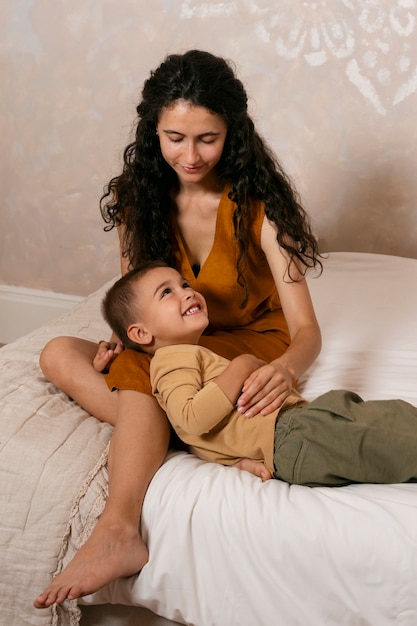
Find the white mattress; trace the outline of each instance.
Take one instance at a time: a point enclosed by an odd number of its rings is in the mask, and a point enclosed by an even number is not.
[[[314,488],[291,486],[275,480],[264,483],[242,471],[203,462],[182,452],[171,455],[150,484],[143,507],[142,528],[150,550],[150,560],[138,576],[119,580],[84,600],[85,604],[116,603],[142,606],[179,623],[200,626],[354,626],[417,625],[417,485],[356,485],[340,488]],[[80,614],[74,602],[59,611],[36,611],[28,606],[50,575],[69,559],[88,533],[104,503],[106,492],[105,448],[112,429],[91,418],[43,380],[37,368],[38,351],[49,337],[59,334],[74,334],[98,340],[106,331],[98,312],[104,287],[64,318],[0,350],[1,384],[0,482],[1,498],[0,544],[2,552],[0,584],[1,611],[8,626],[27,624],[77,624]],[[417,260],[358,253],[333,253],[325,263],[324,276],[308,281],[323,334],[323,350],[317,361],[300,382],[300,391],[309,399],[332,388],[350,388],[367,399],[399,397],[417,405]],[[39,446],[34,446],[27,432],[36,433],[40,423],[56,468],[68,466],[71,479],[58,475],[67,484],[63,494],[38,468],[46,466]],[[74,437],[78,447],[85,436],[90,443],[88,454],[68,457],[65,442]],[[37,467],[36,480],[28,480],[24,465]],[[27,512],[42,510],[42,522],[28,517]],[[20,487],[15,502],[6,484]],[[21,586],[13,585],[18,575]]]

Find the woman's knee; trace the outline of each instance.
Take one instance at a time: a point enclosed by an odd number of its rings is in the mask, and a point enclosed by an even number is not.
[[[77,351],[75,345],[78,339],[71,337],[67,337],[63,336],[54,338],[47,343],[40,354],[39,364],[44,375],[50,382],[59,383],[63,374],[70,372],[75,360],[74,351],[81,353],[81,351]]]

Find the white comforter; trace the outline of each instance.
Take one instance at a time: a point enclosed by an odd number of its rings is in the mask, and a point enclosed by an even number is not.
[[[417,624],[417,485],[356,485],[337,489],[290,486],[277,480],[263,484],[248,473],[203,462],[181,452],[170,456],[153,480],[146,496],[141,526],[150,550],[150,561],[139,575],[118,581],[83,601],[87,603],[111,602],[141,605],[177,622],[199,626],[320,626]],[[43,380],[37,365],[39,350],[49,337],[59,334],[74,334],[97,340],[108,333],[98,313],[104,286],[66,317],[0,350],[1,382],[0,480],[1,622],[8,626],[63,624],[77,624],[80,616],[75,602],[62,609],[40,611],[30,608],[33,599],[85,539],[104,505],[106,491],[105,453],[112,429],[89,416]],[[300,391],[309,399],[332,388],[351,388],[366,398],[400,397],[417,405],[417,261],[376,255],[332,253],[322,277],[309,282],[324,340],[322,355],[300,382]]]

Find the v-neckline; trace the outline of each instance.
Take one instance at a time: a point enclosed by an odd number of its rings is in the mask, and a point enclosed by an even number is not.
[[[198,266],[198,264],[192,264],[187,253],[185,243],[176,219],[173,217],[173,222],[182,259],[185,259],[190,275],[195,279],[200,277],[216,246],[218,239],[218,234],[220,219],[219,220],[220,209],[225,196],[227,196],[229,189],[227,185],[223,190],[218,203],[213,242],[206,259],[199,267],[200,268],[196,276],[193,269],[194,266]]]
[[[193,264],[191,267],[193,274],[195,278],[198,278],[199,275],[201,270],[201,266],[198,264]]]

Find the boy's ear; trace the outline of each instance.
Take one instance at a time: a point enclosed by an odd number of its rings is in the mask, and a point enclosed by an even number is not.
[[[153,336],[146,328],[146,327],[139,323],[135,323],[130,325],[127,330],[127,335],[130,340],[138,344],[143,346],[147,346],[151,344],[153,340]]]

